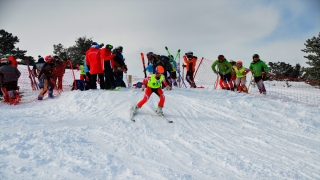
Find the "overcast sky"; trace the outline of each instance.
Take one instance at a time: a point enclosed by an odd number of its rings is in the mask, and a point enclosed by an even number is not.
[[[302,56],[307,55],[300,50],[305,48],[304,43],[308,39],[318,35],[320,31],[320,0],[183,0],[69,0],[0,0],[0,28],[18,37],[21,41],[16,46],[23,50],[27,50],[27,55],[33,56],[53,54],[53,45],[60,43],[67,47],[74,45],[77,38],[85,36],[99,43],[110,44],[116,46],[120,45],[124,47],[123,54],[129,69],[128,73],[142,76],[142,67],[140,57],[140,52],[146,53],[150,51],[159,54],[167,54],[164,47],[168,47],[173,55],[179,48],[183,54],[188,51],[193,51],[195,56],[215,60],[219,54],[223,54],[227,59],[242,60],[247,68],[252,60],[251,58],[254,53],[258,53],[264,62],[286,62],[292,65],[299,63],[304,67],[307,60]]]

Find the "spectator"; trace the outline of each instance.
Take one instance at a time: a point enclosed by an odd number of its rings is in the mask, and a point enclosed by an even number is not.
[[[184,67],[185,67],[187,72],[186,75],[186,79],[188,83],[189,83],[191,88],[195,88],[197,87],[194,81],[193,75],[194,77],[195,68],[197,60],[197,57],[195,56],[193,56],[193,52],[190,51],[186,53],[185,54],[183,57],[185,63]]]
[[[105,82],[105,86],[106,90],[112,89],[110,90],[112,90],[116,88],[116,84],[114,78],[113,72],[114,64],[114,59],[113,59],[116,55],[112,53],[113,46],[109,44],[107,44],[104,49],[103,47],[100,52],[100,54],[101,59],[104,63],[104,68]]]
[[[97,84],[96,86],[97,81],[97,77],[99,78],[100,82],[100,89],[105,89],[104,72],[104,65],[102,59],[101,61],[100,52],[100,47],[97,42],[93,42],[91,46],[87,52],[86,53],[86,64],[88,68],[90,75],[90,88],[93,89],[97,89]]]
[[[1,61],[2,66],[0,68],[0,79],[1,89],[4,99],[5,102],[10,102],[11,99],[18,99],[20,102],[20,98],[18,90],[18,80],[21,74],[17,67],[10,65],[10,63],[8,59],[6,58],[1,59]]]
[[[114,59],[114,73],[115,82],[116,86],[126,87],[126,85],[124,81],[123,80],[123,73],[127,73],[127,67],[124,61],[125,61],[122,54],[123,52],[123,48],[122,46],[118,46],[113,50],[113,54],[115,54]]]

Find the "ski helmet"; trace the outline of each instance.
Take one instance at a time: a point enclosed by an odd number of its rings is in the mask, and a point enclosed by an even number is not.
[[[237,65],[240,64],[242,65],[242,61],[240,60],[239,59],[236,63]]]
[[[187,56],[193,56],[193,52],[191,51],[189,51],[184,54]]]
[[[258,54],[255,54],[251,57],[254,58],[260,58]]]
[[[119,50],[123,50],[123,47],[122,46],[118,46],[114,49]]]
[[[45,60],[47,63],[51,63],[55,60],[54,59],[51,55],[47,55],[45,58]]]
[[[159,65],[159,66],[156,67],[156,73],[160,73],[163,74],[164,72],[164,68],[163,67]]]
[[[113,49],[113,46],[109,44],[108,43],[105,47],[110,50]]]
[[[94,42],[90,45],[98,45],[98,43],[96,42]]]

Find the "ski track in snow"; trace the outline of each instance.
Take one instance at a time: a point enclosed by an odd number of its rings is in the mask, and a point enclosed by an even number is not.
[[[136,89],[123,89],[117,92],[96,90],[64,92],[54,99],[46,99],[40,102],[34,101],[14,106],[0,104],[1,112],[0,179],[182,179],[186,180],[199,179],[320,179],[320,131],[319,108],[302,104],[264,98],[247,94],[241,94],[228,91],[200,89],[174,89],[170,91],[165,91],[166,100],[164,110],[165,117],[175,122],[171,124],[156,115],[155,110],[159,99],[154,93],[145,105],[139,109],[135,118],[136,122],[130,121],[130,108],[136,104],[143,96],[143,92]]]

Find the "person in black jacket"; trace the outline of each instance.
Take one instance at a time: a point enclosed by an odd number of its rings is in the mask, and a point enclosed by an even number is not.
[[[123,48],[122,46],[118,46],[113,50],[112,54],[116,54],[115,55],[113,59],[114,61],[114,65],[113,74],[115,79],[115,83],[117,87],[121,86],[122,87],[126,87],[126,85],[124,81],[123,80],[123,73],[127,73],[127,67],[124,61],[126,61],[125,60],[122,54]]]
[[[48,97],[53,98],[53,90],[55,86],[55,85],[53,82],[54,75],[52,73],[55,63],[55,59],[52,56],[48,55],[50,56],[46,56],[45,59],[46,63],[43,66],[43,67],[40,72],[38,76],[39,80],[43,82],[43,88],[39,95],[38,96],[38,100],[43,100],[43,97],[44,95],[47,91],[48,89]]]
[[[0,78],[1,90],[3,94],[5,103],[6,102],[11,102],[8,100],[12,99],[16,99],[16,98],[20,99],[19,93],[18,90],[18,80],[21,74],[19,70],[15,67],[10,65],[10,61],[6,58],[2,58],[1,61],[0,74]]]

